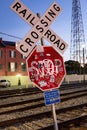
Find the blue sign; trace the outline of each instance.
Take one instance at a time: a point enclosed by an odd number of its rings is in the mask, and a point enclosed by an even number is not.
[[[45,104],[48,105],[58,103],[60,102],[60,95],[58,90],[56,89],[54,90],[46,91],[44,92],[44,96]]]

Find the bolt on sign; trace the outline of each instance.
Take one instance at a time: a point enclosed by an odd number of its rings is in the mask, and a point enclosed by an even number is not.
[[[55,49],[51,47],[53,46],[46,46],[42,47],[44,49],[34,49],[32,53],[29,56],[26,61],[27,65],[28,73],[30,80],[39,88],[43,91],[54,89],[58,88],[59,86],[60,88],[60,85],[65,75],[65,68],[63,59],[61,55],[56,51],[55,50]]]
[[[24,20],[29,24],[34,27],[32,27],[32,28],[22,40],[19,44],[18,43],[16,49],[22,54],[27,57],[32,52],[34,48],[36,48],[37,45],[36,44],[41,37],[44,36],[45,39],[52,44],[52,46],[63,54],[65,51],[68,45],[65,41],[64,41],[51,29],[49,27],[52,23],[59,15],[62,10],[60,6],[56,3],[58,2],[53,2],[53,4],[52,4],[41,18],[37,18],[39,17],[36,15],[21,2],[18,0],[17,0],[11,5],[11,9],[15,12]]]

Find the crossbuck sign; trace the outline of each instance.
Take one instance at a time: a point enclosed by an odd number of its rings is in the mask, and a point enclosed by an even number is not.
[[[49,27],[52,23],[55,20],[62,10],[60,6],[55,2],[53,2],[53,3],[41,18],[40,18],[36,15],[22,3],[18,0],[17,0],[11,5],[11,9],[16,12],[19,16],[29,24],[33,26],[33,27],[22,40],[19,44],[18,43],[16,49],[25,56],[27,57],[37,45],[36,44],[39,39],[40,39],[43,35],[45,39],[52,44],[53,47],[57,49],[57,50],[63,54],[65,51],[68,45],[68,44],[63,41],[53,30],[49,29]]]

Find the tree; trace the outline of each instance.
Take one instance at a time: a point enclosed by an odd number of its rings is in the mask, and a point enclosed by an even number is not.
[[[66,73],[69,74],[81,74],[82,72],[82,68],[79,62],[78,61],[70,60],[65,62]]]

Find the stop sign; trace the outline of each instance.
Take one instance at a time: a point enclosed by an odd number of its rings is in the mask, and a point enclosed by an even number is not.
[[[43,91],[51,90],[52,89],[59,88],[62,81],[65,75],[65,68],[63,59],[61,55],[55,50],[50,46],[45,46],[44,48],[43,46],[43,51],[37,51],[37,49],[34,49],[34,50],[29,56],[26,61],[27,63],[27,69],[30,80],[39,88]]]

